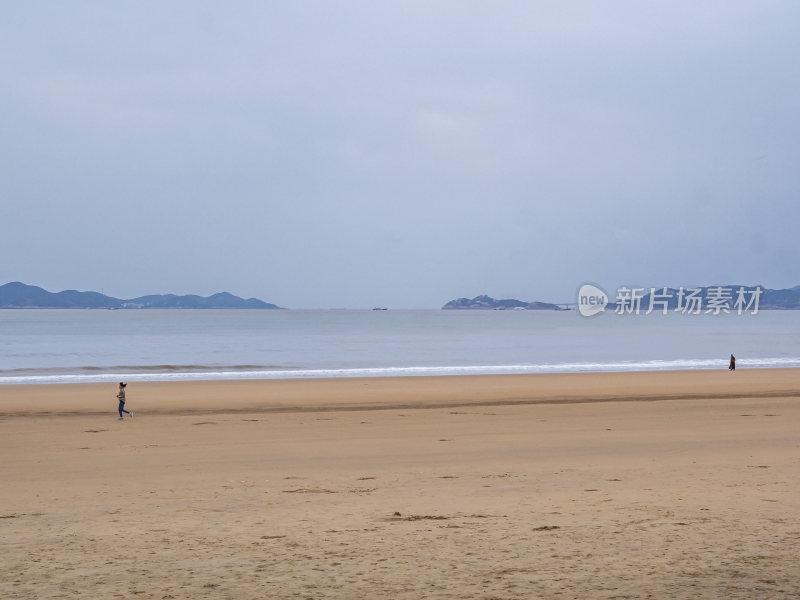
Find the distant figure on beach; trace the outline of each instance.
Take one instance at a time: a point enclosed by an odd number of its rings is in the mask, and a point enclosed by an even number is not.
[[[730,357],[729,370],[734,371],[735,371],[736,365],[736,361],[735,357],[732,353]]]
[[[126,395],[126,391],[125,389],[127,384],[123,382],[119,382],[119,391],[117,395],[119,402],[118,408],[119,414],[119,420],[123,420],[123,413],[127,413],[130,417],[134,416],[132,412],[125,409]]]

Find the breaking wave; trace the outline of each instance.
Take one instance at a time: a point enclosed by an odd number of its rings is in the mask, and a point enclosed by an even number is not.
[[[41,384],[131,381],[188,381],[329,378],[431,376],[555,373],[659,371],[678,370],[726,369],[729,361],[717,359],[678,359],[664,360],[601,362],[577,362],[499,365],[431,366],[411,366],[344,368],[308,368],[284,366],[258,365],[135,365],[103,367],[95,366],[70,368],[26,369],[0,370],[0,384]],[[742,359],[737,360],[738,368],[777,368],[800,367],[800,358],[781,357]]]

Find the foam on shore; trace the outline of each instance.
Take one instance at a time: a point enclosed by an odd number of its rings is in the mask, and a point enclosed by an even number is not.
[[[0,372],[0,385],[76,384],[113,382],[122,380],[140,382],[239,380],[356,378],[523,374],[662,371],[685,370],[709,370],[727,368],[727,359],[678,359],[635,361],[550,363],[534,364],[442,366],[409,366],[317,369],[289,368],[273,366],[235,365],[228,366],[210,365],[142,365],[119,367],[88,367],[41,369],[18,369]],[[800,368],[800,357],[769,357],[765,358],[744,358],[737,361],[739,368]]]

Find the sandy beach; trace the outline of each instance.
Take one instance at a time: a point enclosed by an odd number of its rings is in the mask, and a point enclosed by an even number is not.
[[[117,421],[114,384],[27,386],[0,386],[0,597],[20,599],[69,598],[403,598],[743,598],[800,598],[800,370],[792,369],[718,371],[213,382],[130,383],[127,404],[136,417]]]

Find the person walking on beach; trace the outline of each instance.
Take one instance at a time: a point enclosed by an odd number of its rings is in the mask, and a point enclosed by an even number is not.
[[[119,391],[117,395],[119,402],[118,408],[119,414],[119,420],[123,420],[123,413],[127,413],[130,417],[134,416],[132,412],[125,409],[126,395],[126,391],[125,389],[127,384],[123,382],[119,382]]]
[[[732,353],[730,357],[729,370],[734,371],[735,371],[736,365],[736,361],[735,357]]]

